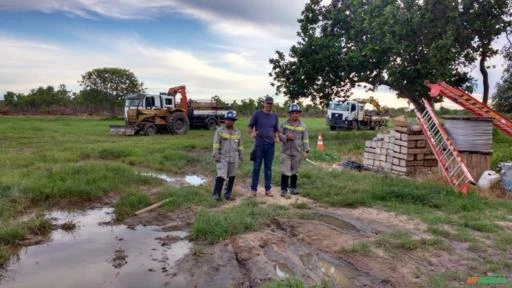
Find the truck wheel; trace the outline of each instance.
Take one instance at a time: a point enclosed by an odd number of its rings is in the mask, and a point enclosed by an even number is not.
[[[206,128],[209,130],[215,130],[217,126],[217,121],[213,118],[211,118],[207,120],[206,124]]]
[[[185,115],[183,112],[174,112],[173,114],[168,117],[167,122],[168,120],[167,127],[168,130],[171,134],[180,135],[186,134],[189,129],[190,125],[189,120]]]
[[[148,136],[152,136],[156,134],[157,130],[156,126],[153,124],[146,124],[144,128],[144,135]]]

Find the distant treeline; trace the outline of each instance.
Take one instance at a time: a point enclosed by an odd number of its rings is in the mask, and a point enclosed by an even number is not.
[[[124,100],[113,100],[112,97],[105,97],[104,92],[91,89],[83,90],[78,93],[67,90],[66,85],[60,85],[56,90],[53,86],[41,87],[32,90],[27,94],[8,92],[4,95],[4,101],[0,101],[0,113],[5,114],[30,114],[69,115],[84,114],[104,116],[122,116],[123,112]],[[230,103],[223,101],[221,96],[212,96],[213,101],[216,101],[219,106],[225,107],[229,107],[234,110],[241,116],[249,116],[256,110],[261,109],[265,97],[259,97],[255,99],[246,99],[239,101],[236,100]],[[305,104],[298,102],[303,111],[302,115],[308,117],[325,117],[326,110],[312,104]],[[414,117],[414,112],[407,108],[390,108],[389,111],[392,117],[400,115],[406,115],[409,117]],[[279,115],[285,116],[292,101],[288,100],[281,104],[275,102],[274,109]],[[437,112],[441,115],[472,115],[463,110],[455,110],[444,108],[440,108]],[[117,107],[113,109],[110,107]]]
[[[117,100],[107,96],[103,91],[92,89],[86,89],[82,90],[78,93],[68,90],[65,85],[61,84],[57,88],[50,86],[33,89],[27,94],[8,92],[4,95],[4,101],[0,101],[0,113],[5,114],[39,114],[62,115],[87,114],[96,115],[123,116],[124,99]],[[221,96],[213,96],[212,99],[221,107],[229,107],[237,112],[240,116],[249,116],[255,111],[263,106],[265,96],[238,101],[234,101],[230,103],[223,100]],[[304,116],[319,117],[324,116],[325,110],[316,106],[311,104],[305,105],[301,105]],[[274,110],[278,113],[283,115],[286,114],[290,101],[286,101],[284,104],[275,103]]]

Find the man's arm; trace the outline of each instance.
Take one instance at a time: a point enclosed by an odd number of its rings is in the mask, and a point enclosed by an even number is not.
[[[274,128],[273,126],[275,142],[278,143],[280,143],[280,136],[278,122],[278,117],[277,113],[274,113],[276,120],[275,118]]]
[[[214,135],[212,149],[213,149],[212,154],[212,155],[216,162],[220,160],[220,141],[219,130],[216,130],[215,134]]]
[[[255,125],[256,127],[256,111],[252,116],[250,120],[248,125],[247,132],[251,138],[255,138],[256,136]]]

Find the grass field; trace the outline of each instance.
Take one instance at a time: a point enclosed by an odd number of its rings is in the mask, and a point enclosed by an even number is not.
[[[110,135],[107,127],[111,124],[122,124],[122,121],[61,117],[1,117],[0,134],[0,210],[0,264],[6,262],[10,254],[8,246],[22,239],[32,230],[48,231],[46,221],[30,222],[17,220],[28,211],[43,211],[52,207],[94,201],[111,192],[120,196],[114,210],[120,219],[151,203],[150,198],[142,190],[163,185],[153,178],[139,174],[140,171],[154,171],[174,175],[199,174],[213,177],[215,170],[211,155],[212,130],[192,130],[185,136],[158,135],[151,137]],[[447,238],[460,239],[472,243],[471,233],[475,231],[485,234],[491,243],[506,253],[512,253],[512,234],[503,232],[495,223],[512,215],[512,204],[506,201],[483,198],[472,192],[466,197],[456,194],[447,184],[430,181],[418,181],[386,175],[322,169],[304,162],[300,172],[299,186],[303,195],[327,205],[342,207],[377,206],[392,211],[415,216],[425,222],[433,234]],[[329,131],[324,119],[307,118],[305,122],[309,128],[312,148],[309,159],[331,165],[343,159],[361,157],[364,147],[364,141],[371,139],[376,135],[376,131]],[[263,220],[285,212],[278,209],[265,209],[247,201],[242,207],[216,214],[202,209],[193,226],[194,236],[212,243],[236,234],[257,229],[260,222],[253,222],[247,213],[258,214]],[[180,188],[163,188],[156,199],[173,198],[163,208],[171,211],[186,206],[214,207],[218,204],[210,199],[211,186]],[[495,131],[493,165],[512,158],[511,139]],[[240,119],[235,125],[242,130],[246,159],[253,145],[246,133],[247,119]],[[249,179],[252,162],[244,161],[240,169],[238,179]],[[325,152],[316,151],[314,147],[319,132],[323,133]],[[278,186],[278,173],[279,153],[276,153],[273,172],[274,186]],[[446,230],[446,224],[454,229]],[[480,245],[474,242],[475,250]]]

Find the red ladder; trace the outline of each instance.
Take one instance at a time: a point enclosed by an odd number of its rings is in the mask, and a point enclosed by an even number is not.
[[[441,96],[446,97],[462,107],[480,117],[488,117],[492,118],[494,126],[500,129],[511,137],[512,135],[512,121],[476,99],[462,89],[452,87],[444,82],[442,81],[436,84],[428,83],[425,84],[430,88],[430,94],[432,97]]]
[[[415,111],[419,124],[426,138],[430,145],[444,175],[447,178],[451,185],[464,194],[467,194],[470,184],[476,184],[463,161],[459,153],[445,129],[438,120],[436,115],[429,102],[423,99],[424,104],[426,108],[422,114],[416,110]]]

